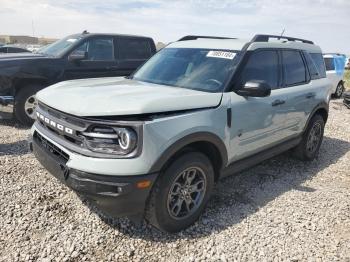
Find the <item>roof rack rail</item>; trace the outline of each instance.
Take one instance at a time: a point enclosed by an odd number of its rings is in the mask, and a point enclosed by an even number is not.
[[[238,39],[236,38],[223,37],[211,36],[204,36],[192,35],[188,35],[186,36],[185,36],[179,39],[178,41],[184,41],[193,40],[197,40],[198,38],[213,39]]]
[[[280,39],[284,39],[290,41],[297,41],[309,44],[315,44],[312,41],[298,38],[290,37],[287,36],[271,35],[257,34],[259,35],[255,35],[251,41],[252,42],[268,42],[270,38],[274,38],[280,40]]]
[[[334,55],[343,56],[347,56],[345,54],[337,53],[323,53],[323,55]]]

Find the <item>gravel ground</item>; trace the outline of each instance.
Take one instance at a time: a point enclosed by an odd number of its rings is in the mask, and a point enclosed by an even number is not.
[[[230,261],[234,260],[247,261],[350,261],[350,111],[343,106],[338,99],[331,103],[331,109],[319,158],[313,162],[305,163],[290,158],[288,153],[277,157],[238,175],[225,179],[219,183],[205,213],[195,225],[183,232],[173,235],[161,233],[146,224],[135,226],[126,219],[112,219],[104,217],[86,203],[82,203],[78,196],[60,184],[43,169],[27,149],[26,140],[29,130],[20,128],[12,122],[0,122],[0,261],[128,261],[132,260],[139,261],[153,260],[164,261]]]

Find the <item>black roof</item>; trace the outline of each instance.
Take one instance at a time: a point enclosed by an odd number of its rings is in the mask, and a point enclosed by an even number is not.
[[[90,33],[86,31],[84,31],[84,32],[76,34],[70,35],[73,36],[81,36],[85,37],[98,36],[116,36],[131,37],[144,38],[153,39],[150,37],[146,36],[134,35],[126,34],[110,33]]]

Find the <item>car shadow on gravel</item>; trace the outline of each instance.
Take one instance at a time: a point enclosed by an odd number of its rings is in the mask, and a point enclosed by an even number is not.
[[[0,156],[21,156],[30,153],[28,142],[27,140],[21,140],[13,143],[3,144],[0,143]]]
[[[153,242],[171,242],[181,239],[194,239],[206,236],[216,232],[219,232],[239,223],[279,196],[288,191],[294,190],[309,194],[318,191],[316,189],[301,185],[306,181],[311,179],[320,172],[336,162],[350,150],[350,143],[346,141],[328,137],[324,137],[319,156],[316,160],[309,162],[303,162],[292,158],[289,152],[266,161],[239,174],[228,177],[222,180],[218,183],[204,214],[194,225],[187,229],[176,234],[171,234],[163,233],[143,222],[139,225],[135,225],[127,219],[115,219],[107,217],[102,214],[87,203],[88,206],[109,226],[132,238],[139,238]]]
[[[12,119],[8,119],[4,120],[5,119],[0,119],[0,128],[4,126],[8,127],[12,127],[17,128],[22,130],[29,129],[29,127],[27,126],[25,126],[16,121],[17,120]]]
[[[3,155],[12,156],[19,156],[24,155],[29,153],[28,141],[26,140],[21,140],[12,143],[0,144],[0,156],[5,156]],[[18,129],[25,130],[29,129],[29,127],[24,126],[18,123],[17,121],[13,120],[2,120],[1,118],[0,123],[0,130],[4,127],[13,127]]]

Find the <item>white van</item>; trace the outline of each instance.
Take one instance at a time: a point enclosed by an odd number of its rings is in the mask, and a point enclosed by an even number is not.
[[[326,69],[327,78],[332,82],[332,94],[337,98],[341,97],[345,89],[344,74],[344,70],[346,59],[347,58],[343,55],[339,54],[324,54],[324,58]]]

